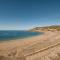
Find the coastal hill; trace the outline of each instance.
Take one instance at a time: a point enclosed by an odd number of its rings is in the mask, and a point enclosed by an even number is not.
[[[38,32],[43,31],[60,31],[60,25],[51,25],[53,26],[49,26],[41,27],[37,27],[30,30],[31,31],[40,31]]]

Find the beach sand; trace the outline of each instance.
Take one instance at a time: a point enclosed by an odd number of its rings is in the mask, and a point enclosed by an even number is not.
[[[50,57],[51,53],[53,56],[53,53],[54,55],[57,50],[59,51],[60,47],[60,46],[58,48],[58,45],[60,45],[60,36],[60,32],[56,31],[55,32],[47,31],[42,35],[40,35],[36,36],[23,39],[20,40],[20,39],[8,41],[0,42],[0,60],[48,60],[53,58],[47,58],[49,57],[48,56]],[[56,45],[57,45],[57,46],[56,47]],[[52,53],[52,51],[53,51],[53,52]],[[58,52],[57,51],[57,53],[58,53]]]

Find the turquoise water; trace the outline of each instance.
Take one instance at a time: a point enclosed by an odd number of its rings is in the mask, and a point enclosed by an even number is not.
[[[14,39],[12,40],[16,39],[20,39],[29,37],[39,35],[40,34],[41,36],[42,32],[38,33],[40,32],[34,32],[22,31],[0,31],[0,41],[4,41],[8,40],[6,41],[10,40]]]

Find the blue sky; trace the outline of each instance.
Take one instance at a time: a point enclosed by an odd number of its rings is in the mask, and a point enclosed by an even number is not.
[[[23,30],[28,29],[39,26],[55,25],[59,25],[60,23],[60,0],[0,0],[0,30]]]

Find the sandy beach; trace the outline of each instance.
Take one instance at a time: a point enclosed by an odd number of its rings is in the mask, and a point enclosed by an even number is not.
[[[49,53],[50,52],[51,53],[51,50],[52,49],[53,51],[52,47],[53,49],[54,47],[56,52],[57,47],[56,49],[56,45],[60,44],[60,32],[57,31],[53,32],[48,31],[46,32],[42,35],[40,35],[28,38],[23,39],[19,40],[21,39],[8,41],[2,42],[0,42],[0,59],[3,60],[10,60],[8,59],[13,60],[46,60],[44,59],[49,60],[45,58],[46,59],[41,58],[46,56],[48,55],[46,54],[51,55],[47,53]],[[58,51],[60,49],[59,47]],[[50,48],[51,48],[51,49],[48,49]],[[47,52],[46,53],[46,51],[47,51]]]

